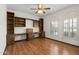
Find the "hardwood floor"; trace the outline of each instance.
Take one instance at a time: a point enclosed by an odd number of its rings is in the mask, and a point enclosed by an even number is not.
[[[8,46],[4,54],[7,55],[79,55],[79,47],[74,46],[67,44],[56,41],[48,39],[42,38],[40,39],[34,39],[29,41],[25,41],[15,42],[15,44],[13,45]]]

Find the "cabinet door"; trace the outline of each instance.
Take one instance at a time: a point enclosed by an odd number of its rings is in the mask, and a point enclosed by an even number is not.
[[[32,33],[28,33],[27,36],[28,41],[30,39],[34,39],[34,34]]]
[[[14,35],[12,34],[8,34],[7,37],[7,45],[11,45],[14,44]]]
[[[40,34],[40,38],[45,38],[45,32],[41,32]]]

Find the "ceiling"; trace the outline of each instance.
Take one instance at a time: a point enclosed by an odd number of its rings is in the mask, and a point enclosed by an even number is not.
[[[36,8],[37,6],[37,4],[7,4],[7,8],[11,10],[18,11],[31,14],[38,16],[44,16],[55,12],[62,9],[67,7],[71,5],[69,4],[44,4],[43,7],[48,7],[52,9],[48,10],[47,10],[45,14],[35,14],[35,11],[31,10],[31,8]]]

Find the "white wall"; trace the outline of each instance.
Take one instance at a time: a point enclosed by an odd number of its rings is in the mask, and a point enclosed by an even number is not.
[[[38,28],[34,28],[33,25],[33,21],[31,20],[26,19],[26,26],[24,27],[15,27],[14,30],[15,33],[25,33],[27,28],[32,28],[34,32],[39,32],[39,29]],[[38,17],[30,14],[17,11],[9,10],[7,11],[14,12],[16,17],[28,18],[38,20]],[[15,41],[20,40],[26,39],[26,35],[19,35],[15,36]]]
[[[6,26],[7,28],[6,22],[7,24],[6,19],[6,5],[2,4],[0,4],[0,54],[1,56],[4,52],[6,45],[6,31],[7,33]]]
[[[46,34],[46,37],[50,38],[61,41],[75,45],[79,46],[79,23],[78,26],[78,31],[76,36],[72,38],[68,37],[63,37],[63,33],[64,29],[63,27],[64,23],[63,23],[65,19],[71,18],[75,18],[74,17],[78,19],[78,24],[79,22],[79,5],[73,5],[67,8],[65,8],[61,10],[51,14],[52,15],[49,15],[44,17],[44,30]],[[50,27],[50,23],[55,20],[58,21],[58,36],[55,36],[50,33],[50,29],[51,31]]]

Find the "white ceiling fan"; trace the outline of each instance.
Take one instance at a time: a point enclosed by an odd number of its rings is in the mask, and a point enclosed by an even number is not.
[[[50,10],[50,8],[45,8],[44,9],[43,4],[37,4],[37,8],[32,8],[30,9],[37,11],[34,13],[38,14],[37,13],[39,14],[46,13],[46,10]]]

